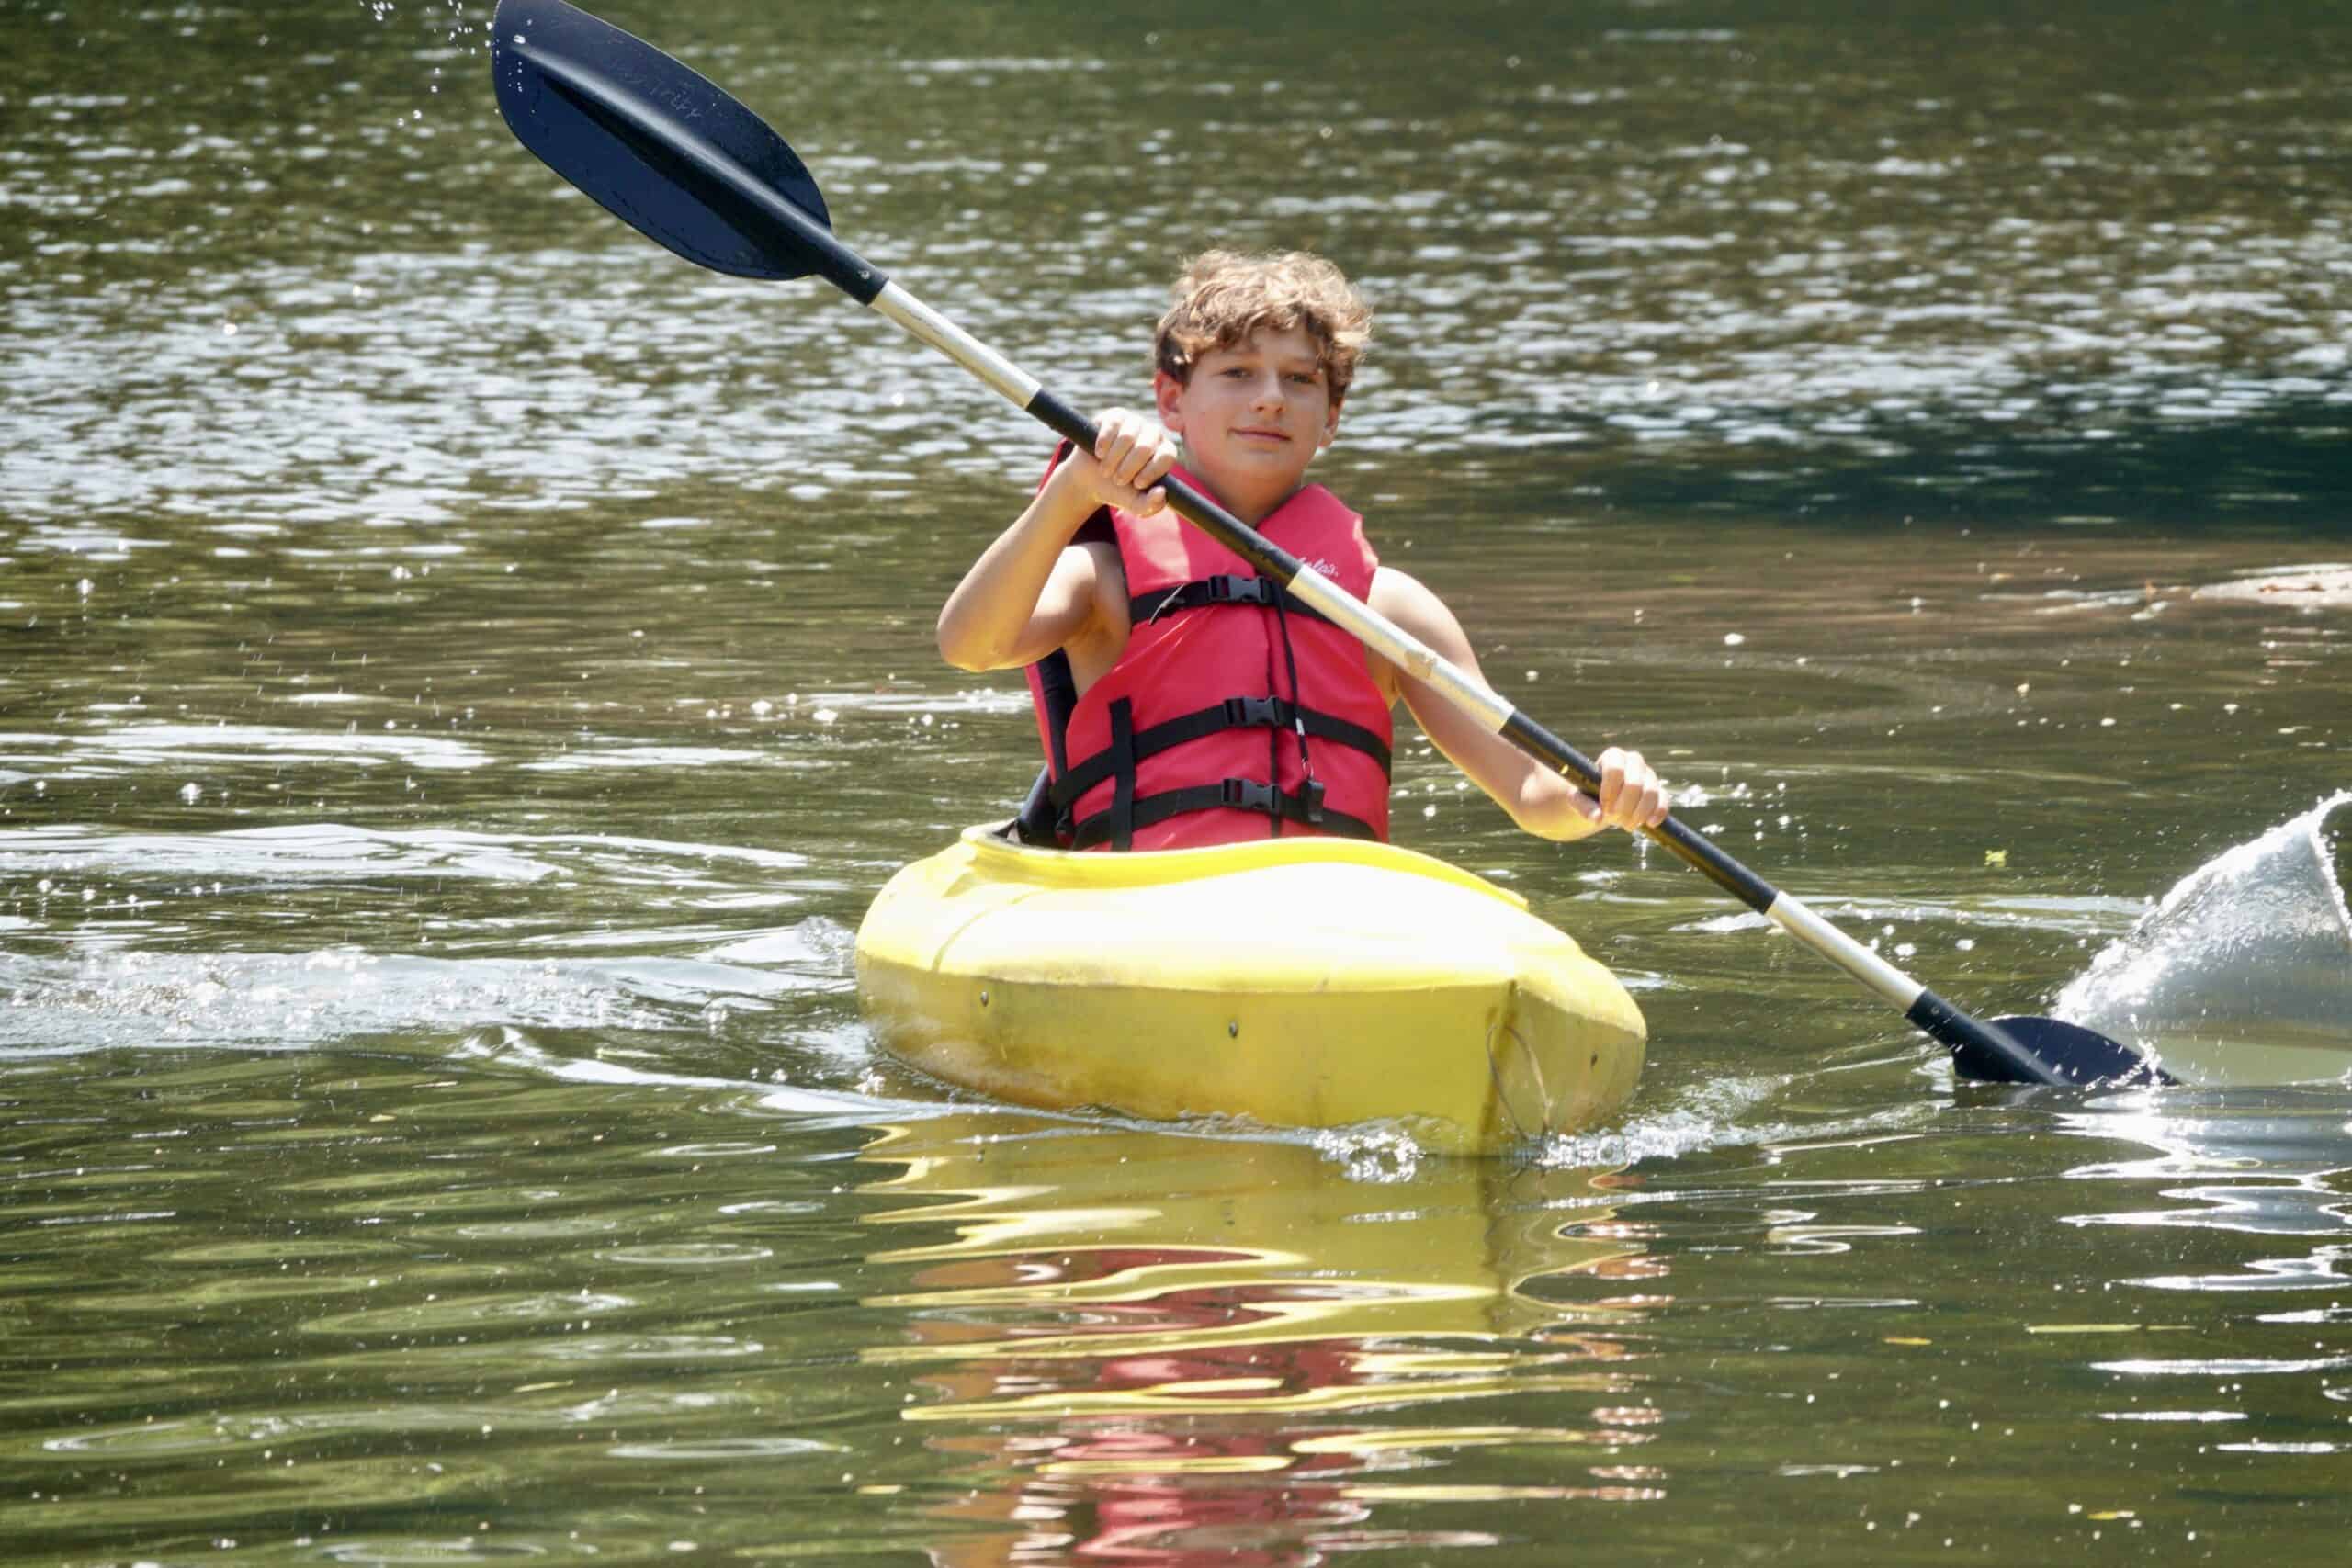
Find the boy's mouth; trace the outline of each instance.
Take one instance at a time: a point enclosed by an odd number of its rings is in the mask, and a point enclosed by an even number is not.
[[[1286,443],[1291,439],[1287,434],[1280,430],[1261,427],[1242,427],[1233,433],[1238,438],[1245,440],[1259,440]]]

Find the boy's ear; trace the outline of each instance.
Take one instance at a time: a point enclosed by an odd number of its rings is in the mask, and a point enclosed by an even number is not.
[[[1335,441],[1340,420],[1341,403],[1336,400],[1329,406],[1325,429],[1318,446],[1328,446]]]
[[[1156,370],[1154,377],[1154,389],[1156,409],[1160,423],[1172,434],[1182,434],[1182,417],[1178,403],[1185,385],[1165,370]]]

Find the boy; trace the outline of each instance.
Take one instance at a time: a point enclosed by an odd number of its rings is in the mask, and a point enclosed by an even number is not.
[[[1212,844],[1302,831],[1386,840],[1391,708],[1400,697],[1435,745],[1527,830],[1557,840],[1659,823],[1669,809],[1663,787],[1638,753],[1611,748],[1597,759],[1605,777],[1596,800],[1295,601],[1166,508],[1160,480],[1176,468],[1235,513],[1475,678],[1479,671],[1465,634],[1443,603],[1413,578],[1378,562],[1356,517],[1321,486],[1303,483],[1308,464],[1336,435],[1344,396],[1369,336],[1369,310],[1336,265],[1304,253],[1260,257],[1211,250],[1190,263],[1156,332],[1155,419],[1119,408],[1103,412],[1095,451],[1060,453],[1027,508],[979,557],[942,608],[937,642],[949,663],[974,671],[1029,665],[1051,782],[1023,814],[1025,829],[1080,848],[1149,849]]]

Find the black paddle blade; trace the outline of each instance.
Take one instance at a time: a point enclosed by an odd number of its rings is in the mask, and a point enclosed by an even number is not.
[[[826,265],[791,224],[775,221],[773,200],[779,197],[822,230],[831,226],[823,197],[799,157],[769,126],[706,78],[639,39],[560,0],[501,0],[492,21],[492,63],[498,102],[508,125],[524,145],[570,182],[649,237],[692,262],[730,275],[766,279],[805,277]]]
[[[2087,1028],[2046,1017],[2013,1015],[1992,1019],[1990,1026],[2004,1032],[2063,1083],[2086,1086],[2152,1086],[2176,1083],[2143,1053]],[[2025,1074],[2008,1056],[1971,1044],[1955,1043],[1951,1048],[1955,1070],[1961,1077],[1987,1082],[2049,1082]]]

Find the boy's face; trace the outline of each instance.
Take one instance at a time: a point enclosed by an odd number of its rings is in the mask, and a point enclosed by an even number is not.
[[[1302,327],[1278,332],[1261,332],[1243,343],[1206,352],[1195,362],[1189,380],[1180,383],[1163,371],[1155,379],[1158,411],[1162,424],[1183,439],[1186,462],[1222,494],[1230,490],[1295,489],[1313,457],[1335,437],[1340,410],[1333,401],[1316,341]]]

